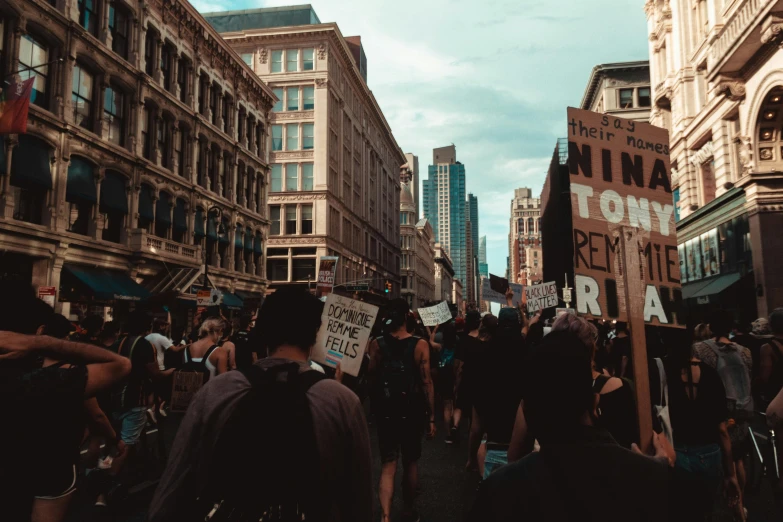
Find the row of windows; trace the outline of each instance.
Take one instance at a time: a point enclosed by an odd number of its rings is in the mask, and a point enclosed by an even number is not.
[[[314,148],[314,123],[304,123],[302,124],[272,125],[272,151],[280,151],[311,150]]]
[[[313,163],[304,163],[300,164],[294,163],[283,164],[275,164],[271,166],[271,192],[313,191]]]
[[[618,107],[622,109],[641,108],[649,108],[651,105],[651,92],[649,87],[641,87],[639,88],[631,88],[619,89],[618,94]]]
[[[307,204],[305,205],[273,205],[269,206],[271,224],[270,235],[294,235],[299,234],[306,235],[313,234],[313,204]]]
[[[305,49],[297,49],[275,50],[271,52],[271,73],[277,73],[288,72],[309,71],[314,70],[314,49],[309,48]]]
[[[312,110],[314,109],[314,86],[294,86],[296,87],[278,88],[272,89],[278,100],[273,107],[273,112]]]
[[[271,247],[267,249],[267,277],[272,281],[278,281],[282,282],[293,281],[315,281],[316,257],[317,249],[313,247],[275,248]],[[291,274],[290,280],[289,273]]]

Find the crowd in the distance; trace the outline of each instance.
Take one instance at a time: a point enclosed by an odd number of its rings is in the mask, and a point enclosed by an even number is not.
[[[256,317],[243,316],[233,325],[215,308],[196,316],[189,330],[172,328],[168,311],[137,308],[118,326],[89,316],[78,327],[54,311],[23,285],[4,282],[0,293],[14,297],[0,303],[0,401],[7,424],[0,432],[0,492],[7,520],[64,521],[76,487],[86,488],[96,516],[112,520],[112,501],[121,498],[146,429],[155,425],[174,442],[162,449],[166,465],[148,512],[149,521],[370,521],[375,507],[370,440],[363,402],[368,397],[379,444],[381,474],[378,492],[382,522],[391,520],[398,461],[402,461],[402,521],[416,522],[422,440],[434,438],[440,422],[450,447],[467,453],[466,470],[483,478],[470,521],[545,520],[708,520],[717,503],[725,502],[738,521],[747,519],[743,496],[751,425],[765,410],[774,426],[783,416],[783,308],[754,323],[754,333],[737,330],[731,315],[718,309],[709,322],[686,333],[647,331],[648,363],[654,431],[648,456],[639,451],[631,338],[624,323],[592,322],[568,313],[546,322],[509,302],[496,317],[474,311],[431,329],[399,298],[382,308],[357,378],[313,362],[312,351],[321,323],[323,303],[304,290],[286,289],[268,295]],[[457,449],[466,424],[469,432],[467,448]]]

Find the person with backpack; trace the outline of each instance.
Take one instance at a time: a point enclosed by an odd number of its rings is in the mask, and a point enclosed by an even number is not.
[[[257,346],[250,343],[250,332],[253,319],[251,315],[243,315],[239,321],[239,327],[235,334],[232,336],[231,340],[235,346],[235,355],[236,367],[240,370],[248,368],[259,359],[264,357],[257,352]]]
[[[308,521],[317,522],[364,522],[372,520],[372,479],[369,435],[362,407],[356,395],[343,385],[309,368],[308,361],[321,324],[322,302],[303,289],[282,288],[266,298],[251,336],[252,342],[271,354],[246,369],[232,371],[209,380],[193,399],[181,425],[164,473],[150,505],[148,520],[154,522],[207,520],[241,522],[257,521],[278,522]]]
[[[183,371],[203,371],[209,379],[228,371],[229,363],[228,351],[221,347],[225,325],[223,319],[218,317],[210,317],[203,322],[199,329],[199,340],[185,348],[184,356],[185,364],[178,370]]]
[[[451,321],[435,327],[430,336],[430,345],[438,355],[437,364],[438,379],[434,381],[436,385],[436,393],[443,404],[443,418],[446,444],[453,444],[456,440],[452,435],[456,378],[455,355],[457,347],[456,325]]]
[[[733,328],[734,320],[732,313],[722,309],[713,311],[709,321],[709,327],[712,337],[694,345],[694,355],[701,361],[716,370],[725,388],[728,413],[728,430],[731,441],[731,451],[740,488],[740,499],[738,503],[738,512],[742,513],[743,499],[746,477],[743,459],[749,454],[751,446],[749,434],[749,422],[753,416],[754,406],[751,384],[753,362],[750,350],[731,341],[728,337]]]
[[[401,455],[404,469],[403,492],[404,510],[402,520],[406,522],[416,522],[420,519],[414,504],[418,481],[418,464],[422,451],[422,432],[425,425],[427,437],[432,440],[436,432],[435,417],[435,394],[430,372],[430,350],[427,341],[409,334],[406,325],[410,311],[407,303],[403,298],[391,300],[387,306],[384,335],[374,340],[369,347],[370,358],[369,371],[372,382],[371,400],[377,423],[377,430],[382,464],[379,493],[383,522],[389,522],[398,460]]]

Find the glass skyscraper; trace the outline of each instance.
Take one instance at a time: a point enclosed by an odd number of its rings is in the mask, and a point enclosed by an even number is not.
[[[486,236],[481,236],[479,243],[479,272],[480,276],[485,277],[489,277],[488,265],[487,261],[486,248]]]

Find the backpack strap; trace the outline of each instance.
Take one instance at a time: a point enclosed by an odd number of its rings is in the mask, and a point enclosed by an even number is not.
[[[212,353],[220,347],[219,345],[215,344],[209,348],[202,358],[202,363],[205,365]]]

